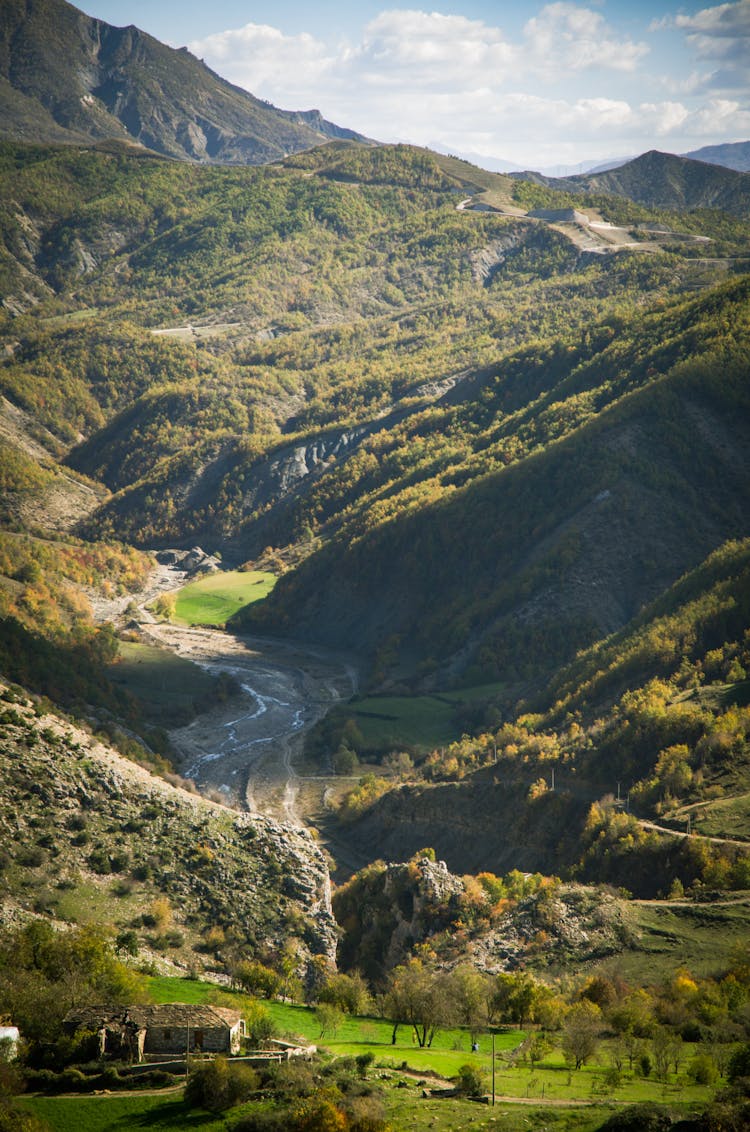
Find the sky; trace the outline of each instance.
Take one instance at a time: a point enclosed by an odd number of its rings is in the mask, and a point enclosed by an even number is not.
[[[319,109],[328,119],[383,142],[409,142],[464,156],[490,167],[499,159],[523,168],[543,169],[632,156],[653,149],[682,154],[704,146],[750,139],[750,0],[740,0],[708,7],[671,0],[557,0],[551,3],[502,0],[440,0],[439,6],[334,0],[257,2],[252,0],[77,0],[83,11],[118,26],[134,24],[173,47],[185,46],[225,78],[284,109]]]

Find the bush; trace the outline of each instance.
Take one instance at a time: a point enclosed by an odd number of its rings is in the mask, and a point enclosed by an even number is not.
[[[358,1072],[361,1077],[366,1077],[367,1071],[374,1061],[374,1055],[371,1051],[356,1056],[355,1060]]]
[[[687,1067],[687,1075],[695,1084],[707,1086],[713,1085],[716,1081],[718,1077],[718,1070],[712,1058],[706,1054],[697,1054],[689,1063]]]
[[[271,1067],[271,1081],[274,1091],[279,1098],[297,1098],[309,1096],[315,1091],[315,1078],[312,1066],[298,1059],[280,1063],[276,1066]]]
[[[750,1078],[750,1042],[735,1050],[730,1059],[727,1070],[727,1078],[732,1084],[742,1079]]]
[[[260,1078],[257,1072],[248,1066],[240,1064],[230,1064],[225,1057],[217,1057],[211,1063],[198,1069],[191,1074],[185,1089],[185,1098],[189,1105],[203,1108],[210,1112],[221,1112],[246,1100],[259,1088]]]
[[[484,1095],[485,1087],[483,1076],[479,1070],[474,1066],[470,1064],[464,1064],[459,1068],[456,1080],[456,1092],[463,1096],[472,1097],[479,1097]]]
[[[665,1132],[673,1126],[668,1110],[662,1106],[651,1103],[643,1103],[631,1106],[626,1109],[611,1116],[600,1128],[600,1132]]]

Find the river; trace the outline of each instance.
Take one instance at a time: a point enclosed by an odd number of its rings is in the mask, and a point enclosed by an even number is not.
[[[218,792],[227,801],[293,824],[303,824],[304,816],[300,811],[300,796],[303,786],[320,801],[332,776],[312,768],[302,775],[298,766],[303,749],[305,733],[334,705],[354,695],[358,681],[356,661],[315,646],[265,638],[240,637],[222,630],[184,627],[157,621],[147,607],[158,594],[176,590],[188,580],[184,572],[173,566],[158,565],[143,593],[111,599],[89,594],[97,621],[133,621],[133,601],[143,637],[197,664],[212,673],[226,672],[234,677],[243,691],[169,735],[181,758],[177,770],[204,790]]]
[[[302,754],[305,733],[335,704],[352,696],[357,688],[357,670],[349,660],[315,647],[264,638],[241,638],[219,630],[182,628],[171,624],[144,625],[149,637],[214,674],[227,671],[242,687],[242,693],[198,717],[188,725],[169,734],[182,759],[180,771],[203,789],[215,789],[250,808],[295,824],[299,823],[298,800],[301,781],[314,779],[325,783],[328,774],[301,776],[295,765]]]

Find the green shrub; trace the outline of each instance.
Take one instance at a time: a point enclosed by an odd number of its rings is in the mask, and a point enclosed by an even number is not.
[[[601,1127],[600,1132],[664,1132],[672,1126],[672,1121],[667,1109],[659,1105],[647,1102],[630,1106],[624,1112],[619,1112],[610,1117]]]
[[[483,1076],[479,1069],[467,1063],[459,1067],[458,1073],[456,1079],[456,1091],[461,1095],[469,1097],[478,1097],[483,1095],[485,1091],[485,1084]]]
[[[259,1088],[260,1078],[258,1072],[243,1064],[230,1064],[225,1057],[217,1057],[211,1063],[196,1070],[191,1074],[185,1089],[185,1098],[189,1105],[203,1108],[214,1113],[224,1111],[248,1099]]]
[[[689,1063],[687,1067],[687,1075],[695,1084],[707,1086],[713,1085],[716,1081],[719,1074],[716,1066],[712,1058],[707,1054],[697,1054]]]

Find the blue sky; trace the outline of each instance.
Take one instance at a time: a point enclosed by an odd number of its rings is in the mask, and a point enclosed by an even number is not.
[[[680,153],[706,145],[750,139],[750,0],[703,7],[664,0],[601,0],[594,2],[511,3],[506,0],[450,0],[434,5],[319,0],[312,5],[290,0],[263,4],[248,0],[217,0],[176,4],[167,0],[78,0],[84,11],[119,26],[133,23],[173,46],[186,46],[222,76],[285,109],[319,108],[326,117],[382,141],[406,141],[471,156],[480,163],[500,159],[533,169],[631,155],[653,148]]]

